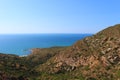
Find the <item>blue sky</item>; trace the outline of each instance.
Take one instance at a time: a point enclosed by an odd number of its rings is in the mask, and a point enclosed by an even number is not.
[[[95,33],[109,26],[115,25],[120,23],[120,8],[119,3],[120,5],[120,0],[0,0],[0,34],[13,33]]]

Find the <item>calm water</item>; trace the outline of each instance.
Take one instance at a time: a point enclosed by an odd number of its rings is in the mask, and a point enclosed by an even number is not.
[[[12,36],[12,34],[8,35],[10,34],[6,34],[2,35],[1,33],[0,38],[0,53],[14,54],[21,55],[25,55],[30,54],[30,49],[35,48],[46,48],[56,46],[69,46],[73,44],[78,40],[82,39],[87,36],[91,36],[91,34],[15,34],[17,35],[13,34]]]

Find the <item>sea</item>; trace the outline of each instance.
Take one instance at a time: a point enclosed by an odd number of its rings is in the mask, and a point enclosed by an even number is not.
[[[76,41],[80,40],[88,36],[90,36],[93,34],[0,34],[0,53],[11,54],[20,55],[18,56],[29,55],[31,53],[31,49],[36,48],[47,48],[54,47],[65,46],[69,46],[73,45]]]

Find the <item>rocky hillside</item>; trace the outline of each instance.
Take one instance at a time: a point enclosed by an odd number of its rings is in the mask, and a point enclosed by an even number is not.
[[[85,39],[76,42],[76,43],[69,47],[58,47],[39,49],[40,48],[34,49],[33,49],[31,54],[27,56],[23,57],[20,57],[16,55],[0,54],[0,80],[120,80],[120,24],[117,25],[113,26],[112,26],[105,29],[92,36],[84,38]]]
[[[48,59],[54,56],[62,50],[66,48],[67,47],[53,47],[51,48],[47,48],[39,49],[37,48],[32,50],[32,53],[30,55],[22,57],[20,56],[9,54],[4,54],[0,53],[0,80],[36,80],[36,79],[40,74],[40,73],[33,70],[33,68],[37,66],[38,65],[45,63]]]
[[[32,53],[26,57],[26,60],[32,63],[33,64],[34,63],[33,67],[37,65],[42,64],[44,63],[52,57],[54,56],[61,51],[67,48],[65,47],[52,47],[50,48],[38,48],[32,49]]]
[[[86,37],[86,38],[77,42],[72,46],[63,51],[60,52],[53,57],[45,63],[36,67],[35,70],[39,72],[43,72],[43,71],[47,73],[48,74],[56,74],[58,75],[63,74],[69,76],[64,80],[74,80],[79,79],[79,76],[82,76],[83,78],[83,80],[85,79],[88,80],[119,80],[120,78],[120,25],[118,24],[119,25],[112,26],[90,37]]]

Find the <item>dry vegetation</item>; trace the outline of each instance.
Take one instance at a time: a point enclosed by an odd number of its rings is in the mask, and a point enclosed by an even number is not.
[[[67,47],[57,47],[42,49],[33,49],[31,54],[25,57],[21,57],[14,55],[9,55],[1,54],[0,57],[0,79],[2,80],[6,80],[8,77],[8,80],[54,80],[119,80],[120,78],[120,25],[118,24],[119,25],[112,26],[92,36],[84,38],[85,39],[76,42],[73,46]]]

